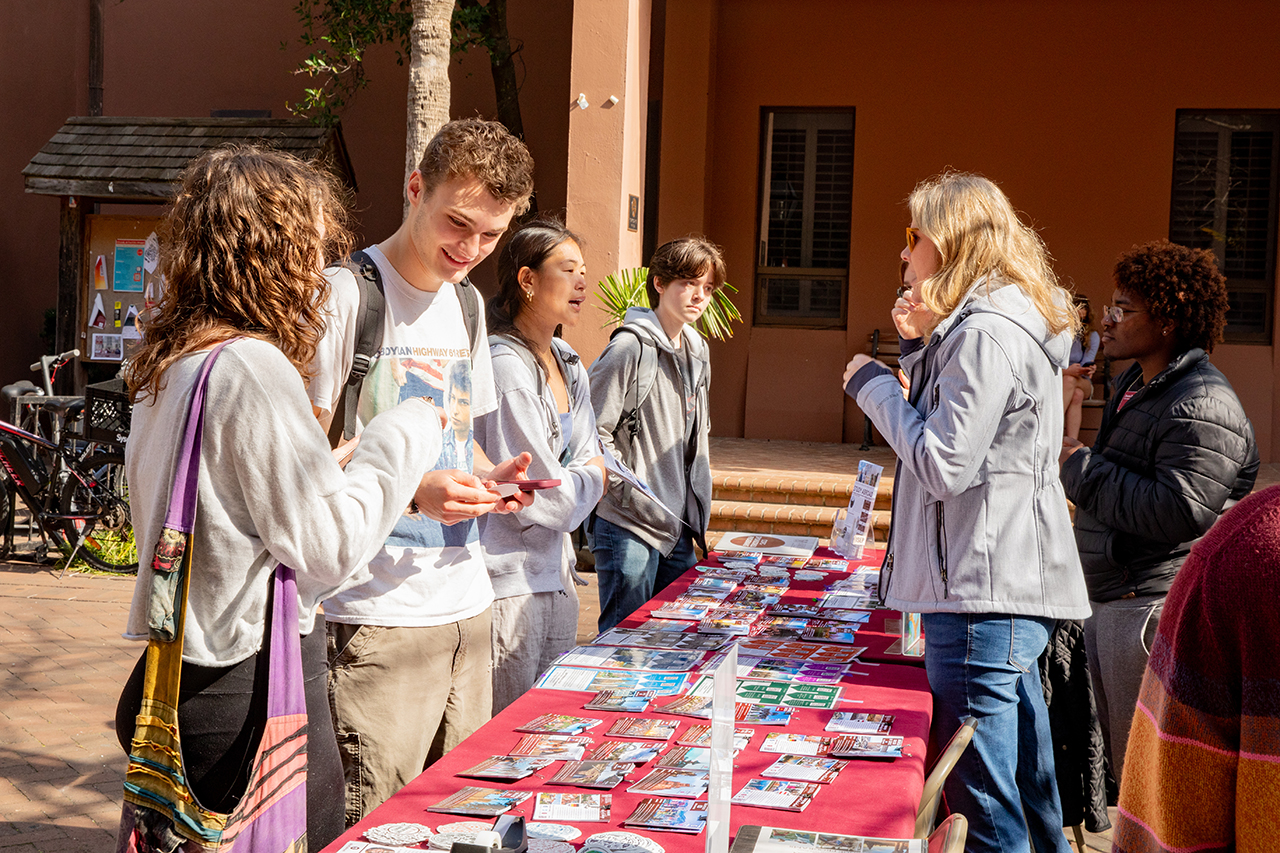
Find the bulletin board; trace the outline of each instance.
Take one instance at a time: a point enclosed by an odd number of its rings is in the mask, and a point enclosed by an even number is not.
[[[90,362],[119,363],[140,346],[140,327],[138,321],[159,299],[162,281],[158,268],[158,245],[155,234],[161,216],[113,215],[88,215],[86,219],[87,251],[87,277],[84,283],[86,297],[81,301],[82,313],[79,319],[81,360]]]

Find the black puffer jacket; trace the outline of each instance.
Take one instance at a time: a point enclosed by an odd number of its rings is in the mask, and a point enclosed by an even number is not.
[[[1067,497],[1075,503],[1075,536],[1091,600],[1103,602],[1128,596],[1165,594],[1194,542],[1208,530],[1224,510],[1251,491],[1260,464],[1252,426],[1227,378],[1210,363],[1206,353],[1197,347],[1178,356],[1146,386],[1141,385],[1141,366],[1135,363],[1117,379],[1093,448],[1073,453],[1062,467],[1061,477]],[[1125,392],[1137,387],[1136,393],[1120,411],[1115,411]]]

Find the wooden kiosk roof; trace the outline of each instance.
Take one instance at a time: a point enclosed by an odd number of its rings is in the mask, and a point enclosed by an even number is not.
[[[23,170],[26,192],[62,196],[79,196],[126,201],[162,201],[174,196],[178,174],[189,160],[207,150],[229,142],[264,143],[305,160],[324,162],[354,190],[356,185],[340,127],[319,127],[304,119],[111,117],[70,117]]]

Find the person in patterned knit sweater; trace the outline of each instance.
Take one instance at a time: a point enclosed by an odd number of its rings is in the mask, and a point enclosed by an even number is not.
[[[1225,515],[1193,549],[1170,590],[1151,651],[1129,737],[1113,850],[1117,853],[1145,853],[1159,851],[1273,851],[1280,845],[1280,623],[1274,603],[1280,599],[1280,485],[1247,497]]]

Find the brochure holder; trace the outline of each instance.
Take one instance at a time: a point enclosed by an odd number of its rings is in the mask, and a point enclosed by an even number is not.
[[[451,848],[451,853],[527,853],[528,843],[526,824],[524,816],[502,815],[494,821],[493,830],[500,838],[499,847],[494,847],[455,841]]]

